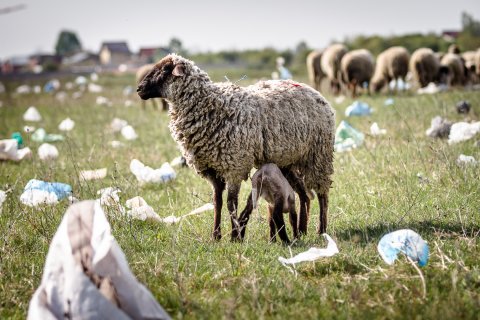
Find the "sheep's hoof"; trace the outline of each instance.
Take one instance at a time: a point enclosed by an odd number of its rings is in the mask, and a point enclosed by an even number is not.
[[[241,242],[243,239],[241,235],[241,233],[239,233],[237,229],[233,229],[231,235],[231,242]]]
[[[221,231],[219,230],[215,230],[212,235],[212,238],[217,241],[221,240]]]

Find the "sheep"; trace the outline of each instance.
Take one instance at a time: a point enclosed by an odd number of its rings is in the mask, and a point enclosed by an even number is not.
[[[466,80],[472,84],[475,84],[479,82],[479,79],[477,74],[476,73],[477,63],[475,60],[476,56],[476,52],[474,51],[467,51],[463,53],[462,52],[461,56],[464,62],[466,70]]]
[[[338,94],[340,91],[340,64],[343,56],[347,53],[348,49],[342,44],[332,44],[324,50],[323,54],[321,58],[321,69],[326,75],[330,81],[330,86],[334,94]]]
[[[158,97],[165,98],[169,103],[170,128],[173,138],[178,142],[189,165],[213,185],[214,219],[213,239],[221,239],[220,223],[222,204],[222,192],[227,187],[227,205],[232,225],[232,240],[239,239],[237,218],[238,198],[241,182],[247,179],[251,169],[267,163],[276,163],[282,170],[298,172],[303,178],[306,189],[316,191],[320,207],[320,223],[317,232],[324,234],[327,224],[328,197],[333,171],[333,149],[335,130],[335,112],[326,99],[311,87],[291,80],[272,80],[262,81],[244,88],[230,82],[218,83],[212,82],[206,72],[197,67],[193,62],[178,55],[170,54],[158,62],[150,73],[142,80],[137,89],[139,96],[144,100]],[[300,220],[307,215],[306,210],[300,209]],[[299,224],[299,231],[306,233],[306,225]],[[306,196],[297,190],[295,184],[289,181],[295,190],[301,197]],[[299,199],[305,203],[306,199]]]
[[[323,50],[313,50],[307,57],[306,62],[309,79],[311,86],[319,92],[321,88],[321,81],[327,76],[322,70],[321,65],[321,61]]]
[[[374,92],[379,92],[384,86],[389,84],[393,80],[400,78],[404,81],[408,72],[410,55],[406,48],[399,46],[395,46],[388,49],[379,54],[377,58],[374,75],[371,80],[371,85]]]
[[[363,86],[364,83],[367,83],[367,91],[369,87],[369,82],[373,74],[374,70],[374,60],[372,55],[369,50],[363,49],[359,49],[348,52],[344,55],[341,61],[341,76],[343,83],[345,83],[350,90],[351,90],[352,96],[356,96],[356,89],[357,85]]]
[[[455,44],[451,44],[448,48],[447,53],[458,54],[460,54],[460,48]]]
[[[456,86],[461,86],[465,85],[466,80],[465,75],[466,70],[465,69],[464,63],[461,58],[458,54],[451,53],[447,53],[441,60],[441,66],[446,70],[448,70],[447,85]]]
[[[146,64],[137,69],[136,76],[136,82],[137,86],[143,79],[151,70],[154,66],[154,64]],[[162,110],[168,110],[168,105],[164,99],[159,99],[159,100]],[[159,109],[154,99],[152,99],[152,104],[155,109]],[[146,101],[142,100],[142,108],[145,109],[146,107],[145,102]]]
[[[438,81],[439,77],[440,65],[440,61],[431,49],[427,48],[419,48],[413,52],[410,60],[409,67],[410,71],[412,74],[413,78],[418,84],[422,88],[427,86],[431,82]]]
[[[257,208],[257,204],[259,197],[264,198],[268,203],[270,234],[270,240],[276,242],[276,229],[281,239],[285,244],[290,242],[288,237],[282,213],[289,213],[289,218],[293,231],[294,238],[298,238],[298,221],[295,206],[295,194],[293,189],[276,164],[269,163],[261,166],[251,178],[252,188],[249,199],[252,204],[252,209]],[[248,218],[242,213],[239,220],[243,222],[242,226],[245,226]],[[241,228],[241,236],[243,239],[245,232],[245,228]]]
[[[479,77],[480,79],[480,48],[478,49],[477,50],[475,54],[475,59],[476,73],[477,77]]]

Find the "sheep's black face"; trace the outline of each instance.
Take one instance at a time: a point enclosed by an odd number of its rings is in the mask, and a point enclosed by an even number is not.
[[[152,98],[167,98],[167,89],[168,85],[172,82],[174,77],[180,77],[184,75],[184,70],[183,65],[179,64],[175,65],[170,57],[168,57],[163,59],[158,63],[155,66],[143,79],[138,86],[137,91],[138,95],[144,100]]]

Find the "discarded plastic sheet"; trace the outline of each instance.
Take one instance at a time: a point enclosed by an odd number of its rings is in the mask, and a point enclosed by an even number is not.
[[[31,179],[27,184],[24,189],[24,191],[20,197],[20,201],[24,204],[30,206],[36,206],[42,204],[54,204],[63,199],[67,197],[72,194],[72,189],[70,185],[62,183],[54,182],[47,182],[35,179]]]
[[[456,109],[459,114],[467,114],[470,112],[471,106],[469,102],[467,101],[461,101],[456,104]]]
[[[349,151],[359,146],[363,143],[364,139],[364,134],[355,129],[351,126],[345,121],[341,121],[336,131],[335,138],[335,143],[334,147],[336,152],[340,152]]]
[[[428,261],[429,251],[428,244],[415,232],[409,229],[401,229],[384,235],[379,242],[377,248],[380,255],[385,262],[391,266],[397,258],[399,253],[401,252],[405,254],[420,266],[425,266]]]
[[[101,205],[110,206],[116,206],[120,205],[120,200],[118,195],[121,191],[121,190],[115,187],[108,187],[106,188],[101,189],[96,193],[101,196],[100,197],[100,203]]]
[[[448,143],[452,144],[468,140],[475,136],[476,134],[480,133],[480,121],[473,123],[461,122],[455,123],[451,126]]]
[[[94,82],[97,82],[99,79],[99,77],[97,73],[94,73],[90,74],[90,80]]]
[[[392,98],[388,98],[384,101],[384,105],[387,106],[395,105],[394,104],[394,99]]]
[[[20,85],[20,86],[16,88],[16,93],[19,94],[29,94],[31,91],[31,87],[27,85]]]
[[[87,82],[87,78],[83,76],[78,76],[75,80],[75,84],[80,85],[85,85]]]
[[[40,159],[44,161],[57,159],[59,155],[58,149],[55,146],[48,143],[43,143],[38,149],[38,155]]]
[[[86,170],[80,171],[80,175],[79,176],[81,181],[95,180],[102,179],[106,177],[107,173],[107,168],[101,168],[103,169],[91,170]]]
[[[473,156],[469,156],[462,154],[457,158],[457,165],[461,166],[476,165],[478,164],[478,162]]]
[[[2,212],[3,203],[5,202],[7,195],[5,191],[1,190],[0,191],[0,215]]]
[[[37,122],[41,121],[42,118],[39,112],[34,106],[30,106],[23,115],[23,119],[24,121]]]
[[[319,259],[323,257],[330,257],[340,252],[334,240],[327,234],[323,234],[324,238],[328,241],[327,248],[316,248],[314,247],[304,252],[300,253],[293,257],[288,259],[283,257],[278,257],[278,259],[285,267],[288,264],[296,264],[301,262],[314,261]]]
[[[98,96],[96,99],[96,104],[98,105],[111,106],[111,103],[108,98],[102,96]]]
[[[417,91],[418,94],[433,94],[448,90],[448,86],[443,84],[438,85],[434,84],[436,83],[430,82],[427,86],[423,88],[419,88]]]
[[[66,118],[60,123],[58,129],[62,131],[70,131],[74,128],[75,124],[75,123],[72,119],[68,118]]]
[[[148,289],[137,280],[130,269],[128,263],[122,250],[111,233],[111,228],[98,201],[90,201],[78,202],[70,206],[67,210],[53,238],[48,252],[40,285],[34,293],[29,305],[27,319],[63,319],[67,314],[70,319],[170,319],[170,317],[158,303]]]
[[[170,164],[172,167],[176,167],[185,166],[186,164],[186,159],[184,157],[180,156],[175,158],[170,162]]]
[[[17,140],[17,143],[19,148],[23,147],[23,138],[20,132],[14,132],[11,136],[11,138]]]
[[[435,116],[431,121],[431,126],[430,128],[426,130],[426,135],[433,138],[447,138],[450,132],[452,126],[451,122],[439,116]]]
[[[178,217],[171,215],[161,219],[162,222],[168,224],[173,224],[178,223],[183,219],[189,216],[196,215],[208,211],[215,209],[212,203],[207,203],[200,207],[193,210],[189,213]]]
[[[92,93],[99,93],[103,91],[103,90],[102,86],[101,86],[93,83],[89,83],[88,86],[88,91]]]
[[[18,149],[18,141],[15,139],[5,139],[0,141],[0,160],[6,160],[19,161],[30,157],[32,153],[29,147],[25,147],[27,148]]]
[[[31,133],[35,131],[35,127],[33,126],[24,126],[23,130],[25,131],[23,132],[30,133]]]
[[[68,96],[66,92],[64,91],[60,91],[55,94],[55,99],[60,102],[64,102],[66,100]]]
[[[172,167],[171,167],[169,163],[165,162],[159,169],[153,169],[150,167],[145,165],[137,159],[133,159],[130,164],[130,168],[131,172],[135,175],[138,181],[143,184],[146,183],[162,183],[167,182],[176,178],[176,174]]]
[[[44,92],[49,93],[58,90],[60,87],[60,81],[56,79],[53,79],[49,81],[44,85],[44,89],[43,87]]]
[[[129,125],[122,127],[121,132],[122,136],[127,140],[134,140],[138,138],[138,136],[133,127]]]
[[[63,141],[64,137],[62,135],[58,134],[47,134],[44,128],[38,128],[32,135],[31,139],[36,142],[52,142]]]
[[[341,96],[336,97],[334,100],[336,104],[340,104],[344,102],[346,98],[344,95],[339,95]]]
[[[128,122],[125,120],[118,118],[114,118],[110,124],[110,127],[111,129],[114,133],[119,132],[126,126],[128,125]]]
[[[346,108],[345,113],[346,117],[353,116],[360,116],[369,115],[372,113],[372,109],[370,107],[367,103],[358,101],[354,101],[351,105]]]
[[[380,129],[377,123],[375,122],[371,125],[370,130],[370,134],[374,136],[385,135],[387,131],[386,129]]]
[[[124,143],[116,140],[112,141],[110,141],[109,144],[112,148],[120,148],[124,146]]]
[[[132,218],[137,219],[144,221],[146,220],[163,221],[154,210],[151,206],[150,207],[142,197],[138,196],[133,198],[126,201],[126,207],[131,210],[127,210],[127,215],[131,216]]]
[[[398,89],[396,90],[403,91],[407,90],[411,87],[409,83],[405,82],[401,79],[400,78],[395,80],[390,81],[389,86],[390,89],[393,90]]]

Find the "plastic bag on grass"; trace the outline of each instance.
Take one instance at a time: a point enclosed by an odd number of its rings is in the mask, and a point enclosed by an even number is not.
[[[334,147],[336,152],[340,152],[349,151],[359,146],[363,143],[364,139],[364,134],[355,129],[351,126],[345,121],[341,121],[336,131],[335,138],[335,143]]]
[[[298,254],[295,256],[288,259],[283,257],[279,257],[278,259],[285,267],[288,264],[296,264],[301,262],[314,261],[319,259],[323,257],[330,257],[340,252],[334,240],[327,234],[323,234],[324,238],[328,241],[327,248],[317,248],[313,247],[306,251]]]
[[[5,203],[6,197],[7,195],[5,191],[1,190],[0,191],[0,215],[2,212],[2,208],[4,201]]]
[[[162,183],[167,182],[176,178],[176,174],[172,167],[171,167],[169,163],[165,162],[159,169],[153,169],[148,166],[146,166],[137,159],[133,159],[130,164],[130,168],[131,172],[135,175],[137,179],[141,184],[150,183]]]
[[[30,157],[32,153],[29,147],[25,147],[27,148],[18,149],[18,141],[15,139],[5,139],[0,141],[0,160],[6,160],[19,161]]]
[[[353,116],[359,116],[370,115],[372,112],[372,110],[368,104],[363,102],[358,101],[354,101],[351,105],[346,108],[345,113],[346,117]]]
[[[30,106],[26,111],[23,116],[23,120],[26,121],[34,122],[38,122],[42,120],[42,118],[39,112],[34,106]]]
[[[133,198],[126,201],[127,212],[127,214],[133,218],[138,219],[143,221],[148,220],[160,221],[162,220],[154,210],[151,206],[150,207],[142,197],[138,196]]]
[[[47,182],[35,179],[31,179],[27,184],[24,189],[24,191],[20,197],[20,201],[24,204],[33,207],[42,204],[56,204],[60,200],[67,197],[72,194],[72,189],[70,185],[62,183],[54,182]]]
[[[449,139],[447,143],[452,144],[468,140],[475,136],[476,134],[480,133],[480,121],[473,123],[462,122],[454,123],[451,127],[450,132],[448,137]]]
[[[62,131],[70,131],[74,128],[75,124],[75,123],[72,119],[68,118],[66,118],[60,123],[58,129]]]
[[[409,229],[401,229],[384,235],[379,242],[377,248],[380,255],[385,262],[390,265],[397,259],[399,253],[401,252],[405,254],[420,266],[425,266],[428,261],[429,250],[428,245],[417,233]]]
[[[57,134],[47,134],[44,128],[38,128],[32,135],[32,140],[36,142],[50,142],[63,141],[64,139],[63,135]]]
[[[370,132],[372,136],[374,136],[385,135],[387,131],[386,129],[380,129],[380,128],[376,122],[374,122],[371,126],[370,128]]]
[[[38,149],[38,154],[39,158],[43,161],[53,160],[57,158],[58,158],[59,154],[58,149],[53,145],[47,143],[43,143]]]
[[[478,162],[473,156],[469,156],[462,154],[457,158],[457,165],[463,167],[461,166],[476,165],[478,164]]]
[[[85,181],[92,180],[96,180],[105,178],[107,174],[107,168],[100,168],[102,169],[92,170],[84,170],[80,171],[79,178],[80,176],[80,180]]]

